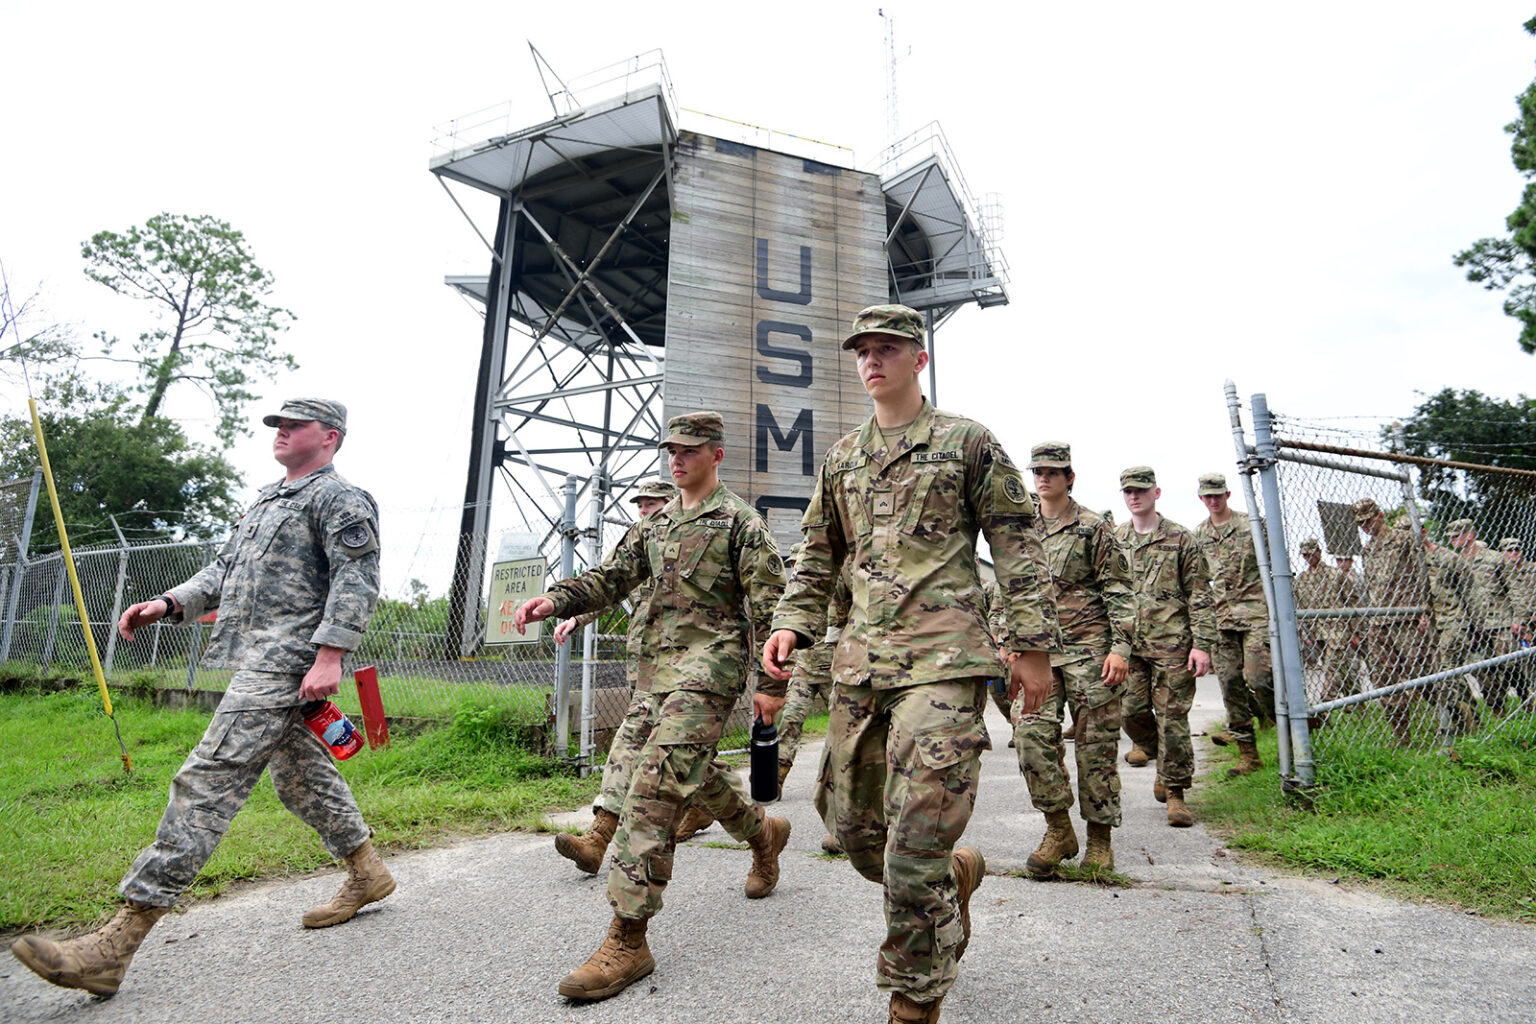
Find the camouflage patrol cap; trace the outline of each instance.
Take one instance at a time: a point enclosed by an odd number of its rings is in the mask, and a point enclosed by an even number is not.
[[[913,341],[925,348],[926,332],[926,321],[921,313],[907,306],[895,304],[884,304],[866,307],[855,316],[850,333],[843,342],[842,347],[846,351],[854,348],[859,337],[866,334],[881,334]]]
[[[666,501],[677,495],[677,489],[673,483],[658,478],[646,481],[639,486],[628,500],[636,504],[643,499],[658,499]]]
[[[1300,547],[1300,551],[1304,554],[1322,552],[1318,539],[1313,537],[1308,537],[1301,542]]]
[[[1148,466],[1133,466],[1123,471],[1120,475],[1120,485],[1122,489],[1128,488],[1148,489],[1156,487],[1156,479],[1154,470]]]
[[[1031,470],[1039,468],[1054,468],[1067,469],[1071,467],[1071,450],[1068,442],[1054,441],[1046,441],[1031,448],[1031,460],[1026,468]]]
[[[1369,498],[1358,499],[1351,507],[1354,518],[1357,524],[1366,522],[1382,511],[1374,500]]]
[[[724,436],[723,420],[719,412],[707,411],[699,411],[671,417],[667,424],[667,435],[659,442],[658,447],[674,444],[689,446],[698,446],[710,441],[723,442]]]
[[[1499,548],[1503,551],[1513,551],[1518,552],[1522,551],[1522,543],[1520,538],[1514,537],[1506,537],[1501,540]]]
[[[1229,490],[1224,475],[1219,473],[1210,473],[1199,476],[1197,497],[1228,494]]]
[[[1450,522],[1447,527],[1447,535],[1459,535],[1463,533],[1469,532],[1475,529],[1473,521],[1469,518],[1462,518]]]
[[[296,398],[285,401],[278,413],[265,415],[262,421],[265,426],[276,427],[282,419],[297,421],[318,421],[336,429],[344,435],[346,431],[347,410],[343,404],[334,400],[315,398]]]

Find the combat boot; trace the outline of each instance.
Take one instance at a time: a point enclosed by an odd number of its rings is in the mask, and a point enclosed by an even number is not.
[[[832,855],[845,855],[846,851],[836,836],[829,834],[821,841],[821,848],[823,852]]]
[[[956,946],[955,958],[957,962],[962,958],[968,946],[971,934],[970,901],[973,894],[980,886],[985,877],[986,863],[980,851],[973,848],[959,848],[952,853],[952,868],[956,882],[962,926],[962,941]],[[938,1002],[931,1003],[933,1016],[925,1019],[937,1020]]]
[[[783,788],[784,782],[792,767],[792,763],[781,763],[778,768],[778,794],[781,799],[783,795]]]
[[[396,888],[395,881],[373,846],[370,838],[344,859],[349,873],[339,892],[326,904],[313,908],[303,915],[302,924],[308,928],[324,928],[350,920],[362,907],[388,897]]]
[[[1210,739],[1215,745],[1224,747],[1229,745],[1233,745],[1237,742],[1229,732],[1223,730],[1211,734]]]
[[[615,832],[618,821],[618,816],[602,808],[596,808],[593,825],[580,836],[564,833],[556,834],[555,845],[558,854],[572,861],[582,871],[588,874],[595,874],[601,869],[606,857],[606,852]]]
[[[889,1024],[937,1024],[940,1016],[940,1006],[943,996],[929,1003],[916,1003],[900,992],[892,992],[889,1007]]]
[[[751,899],[763,898],[770,894],[776,886],[780,874],[779,856],[787,844],[791,829],[790,822],[785,818],[765,817],[761,831],[748,841],[753,854],[753,862],[745,886],[745,895]]]
[[[48,982],[62,987],[82,989],[98,996],[109,997],[115,994],[136,951],[151,927],[171,909],[128,900],[109,923],[93,932],[59,943],[37,936],[25,935],[12,945],[11,951],[21,963]]]
[[[706,830],[715,820],[711,814],[699,806],[691,804],[687,809],[678,827],[674,841],[677,845],[690,839],[699,832]]]
[[[1248,740],[1248,742],[1239,742],[1240,757],[1236,765],[1226,770],[1226,775],[1231,778],[1241,777],[1258,771],[1264,767],[1255,743]]]
[[[1133,745],[1131,749],[1124,755],[1124,759],[1127,764],[1136,767],[1143,767],[1153,759],[1151,754],[1138,745]]]
[[[1167,789],[1160,776],[1154,779],[1153,793],[1154,799],[1160,803],[1167,803]]]
[[[1087,825],[1087,844],[1080,865],[1084,869],[1096,871],[1112,872],[1114,868],[1114,860],[1111,843],[1111,824],[1090,822]]]
[[[1048,876],[1062,860],[1075,856],[1079,850],[1079,843],[1071,822],[1070,812],[1066,810],[1045,813],[1047,829],[1038,847],[1027,859],[1026,868],[1035,876]]]
[[[583,966],[565,977],[558,985],[559,995],[578,1000],[600,1000],[615,994],[634,982],[652,973],[655,965],[646,941],[647,919],[629,919],[614,915],[605,940]]]
[[[1184,790],[1179,787],[1167,787],[1167,821],[1169,826],[1179,828],[1189,827],[1194,824],[1195,819],[1185,803],[1183,797]]]

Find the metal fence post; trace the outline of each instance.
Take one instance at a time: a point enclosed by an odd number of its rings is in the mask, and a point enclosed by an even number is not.
[[[9,659],[17,606],[28,560],[31,534],[35,518],[35,512],[43,472],[39,467],[34,469],[21,535],[14,539],[17,546],[17,571],[14,575],[8,597],[3,634],[0,638],[0,662]]]
[[[1250,528],[1265,598],[1269,609],[1268,628],[1274,684],[1274,713],[1277,722],[1288,721],[1290,703],[1287,697],[1286,674],[1280,657],[1279,621],[1275,611],[1277,607],[1273,577],[1273,565],[1269,557],[1264,518],[1260,517],[1252,476],[1258,468],[1242,428],[1239,401],[1235,383],[1228,379],[1224,385],[1243,491],[1248,510]],[[1292,776],[1293,766],[1289,730],[1277,728],[1277,757],[1281,779]],[[1280,509],[1265,505],[1271,516],[1280,515]]]
[[[563,758],[568,754],[570,735],[570,644],[557,645],[555,698],[556,706],[556,755]],[[575,544],[579,532],[576,526],[576,498],[579,480],[575,475],[567,475],[564,488],[565,506],[560,524],[561,542],[561,579],[570,578],[574,573]]]
[[[62,553],[58,557],[56,583],[52,603],[51,616],[44,647],[41,669],[45,673],[50,670],[55,647],[55,643],[67,572]]]
[[[585,628],[583,639],[582,700],[580,740],[580,754],[585,766],[590,767],[594,753],[595,696],[594,685],[596,642],[598,624],[595,620]],[[603,532],[603,512],[608,488],[606,479],[600,470],[593,478],[592,499],[589,534],[591,539],[589,565],[596,565],[601,558],[601,547]]]
[[[1256,454],[1265,506],[1271,513],[1266,517],[1275,601],[1271,611],[1278,619],[1279,658],[1282,663],[1287,707],[1286,725],[1291,743],[1294,784],[1301,788],[1311,787],[1315,781],[1315,770],[1306,715],[1307,706],[1293,586],[1293,577],[1286,545],[1278,484],[1272,422],[1265,394],[1257,393],[1252,398]]]
[[[114,515],[109,515],[109,520],[117,536],[120,547],[117,572],[112,609],[108,623],[106,648],[103,670],[108,679],[112,674],[118,635],[115,627],[122,610],[122,598],[126,577],[128,550],[127,542]]]

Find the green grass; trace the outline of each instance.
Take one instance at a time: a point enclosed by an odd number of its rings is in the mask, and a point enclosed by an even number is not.
[[[94,688],[70,692],[0,695],[0,932],[46,924],[63,927],[96,921],[117,902],[116,884],[138,851],[152,841],[172,776],[200,737],[210,717],[206,711],[169,711],[127,694],[114,694],[114,711],[135,770],[124,775],[112,723],[102,714]],[[539,826],[540,815],[591,801],[601,776],[579,779],[557,764],[528,753],[518,743],[529,722],[523,708],[481,703],[460,705],[450,726],[396,739],[384,750],[366,750],[340,766],[382,848],[424,847],[445,838]],[[265,775],[187,897],[213,896],[235,881],[305,872],[331,863],[316,835],[283,808]]]
[[[1525,728],[1524,738],[1500,736],[1458,743],[1452,754],[1389,748],[1373,743],[1347,744],[1334,735],[1317,755],[1317,783],[1303,800],[1283,795],[1270,768],[1277,760],[1273,730],[1259,736],[1266,771],[1228,780],[1224,771],[1235,755],[1219,755],[1208,777],[1193,792],[1202,821],[1223,833],[1229,846],[1284,865],[1346,879],[1375,881],[1395,895],[1444,903],[1490,915],[1536,920],[1536,755],[1535,729]]]

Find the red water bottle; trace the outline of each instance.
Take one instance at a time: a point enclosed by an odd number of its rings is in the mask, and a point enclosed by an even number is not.
[[[359,751],[363,745],[362,737],[342,711],[330,700],[307,702],[301,706],[301,712],[309,729],[328,746],[333,756],[338,760],[345,760]]]

